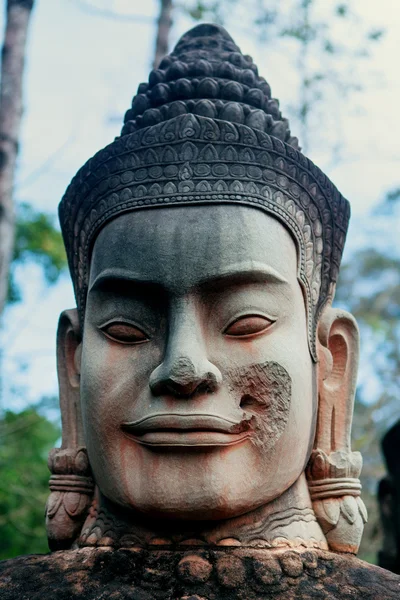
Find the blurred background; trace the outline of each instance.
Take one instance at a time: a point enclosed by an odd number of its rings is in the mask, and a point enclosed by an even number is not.
[[[145,0],[3,0],[0,26],[8,44],[17,44],[17,57],[26,61],[6,62],[10,51],[3,52],[0,98],[0,210],[0,226],[8,207],[14,208],[16,217],[8,277],[1,279],[6,259],[0,257],[0,310],[2,322],[0,340],[0,558],[47,551],[43,514],[48,491],[47,453],[60,439],[55,352],[55,334],[59,312],[75,305],[56,215],[58,202],[73,175],[88,158],[119,134],[123,117],[138,86],[184,32],[198,22],[211,21],[224,24],[244,53],[252,55],[262,76],[267,79],[305,153],[332,179],[352,205],[352,215],[336,302],[356,315],[361,330],[362,350],[353,432],[353,449],[363,452],[363,497],[370,514],[359,557],[374,563],[381,539],[376,496],[377,481],[385,474],[378,444],[383,434],[400,416],[400,167],[400,81],[399,56],[400,4],[391,0]],[[23,112],[19,123],[17,96],[21,79]],[[18,147],[16,170],[7,168],[7,152],[11,167]]]

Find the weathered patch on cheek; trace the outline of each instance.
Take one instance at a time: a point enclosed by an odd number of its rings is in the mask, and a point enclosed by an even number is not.
[[[288,372],[279,364],[273,361],[251,365],[241,368],[229,370],[226,375],[226,380],[229,388],[239,402],[249,422],[252,438],[255,444],[260,445],[266,450],[272,447],[282,434],[286,426],[290,412],[292,382]]]

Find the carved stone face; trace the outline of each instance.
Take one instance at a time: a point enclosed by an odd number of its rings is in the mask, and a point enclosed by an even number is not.
[[[305,304],[297,276],[297,256],[295,244],[287,230],[276,220],[256,208],[230,205],[196,206],[142,210],[119,216],[103,228],[95,243],[92,257],[83,341],[81,369],[81,397],[85,435],[91,465],[99,488],[109,500],[151,515],[188,519],[221,519],[243,514],[279,496],[296,481],[305,468],[313,440],[316,408],[315,371],[308,348]]]

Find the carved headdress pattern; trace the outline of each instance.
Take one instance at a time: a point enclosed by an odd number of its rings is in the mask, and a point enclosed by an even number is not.
[[[126,115],[121,135],[87,162],[73,179],[60,204],[60,220],[82,323],[87,289],[90,254],[96,236],[103,225],[122,213],[136,209],[178,205],[227,203],[253,206],[265,211],[279,220],[289,229],[298,246],[298,277],[305,292],[307,303],[310,351],[315,359],[315,332],[318,315],[333,293],[338,274],[350,213],[349,204],[325,175],[299,151],[297,139],[291,136],[288,121],[280,114],[278,101],[272,99],[269,84],[260,77],[251,57],[243,55],[225,30],[220,26],[203,24],[196,27],[183,36],[172,53],[163,60],[158,68],[150,73],[149,82],[141,84]]]

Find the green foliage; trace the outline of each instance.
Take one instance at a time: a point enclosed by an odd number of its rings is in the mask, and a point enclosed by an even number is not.
[[[339,17],[346,17],[348,14],[348,6],[345,4],[340,4],[335,7],[335,9],[336,15]]]
[[[208,5],[204,2],[199,0],[192,6],[187,9],[189,16],[195,20],[201,20],[205,17],[206,13],[214,12],[218,3],[212,3]]]
[[[45,279],[48,284],[54,284],[67,265],[67,261],[61,233],[54,225],[54,218],[48,214],[40,211],[35,211],[28,203],[21,203],[17,209],[14,252],[10,273],[8,301],[10,303],[21,300],[21,293],[15,281],[15,270],[20,265],[34,262],[42,267]]]
[[[400,188],[396,188],[388,192],[382,204],[379,205],[376,211],[378,215],[381,214],[392,214],[395,209],[400,205]]]
[[[372,41],[379,41],[384,35],[384,30],[380,29],[374,29],[367,33],[367,35],[368,39]]]
[[[185,13],[195,21],[211,21],[217,23],[223,24],[226,19],[226,15],[227,3],[220,0],[195,0],[192,2],[185,1],[181,3],[177,2],[175,7]],[[237,4],[238,0],[230,0],[231,9]]]
[[[49,473],[46,462],[48,451],[54,446],[60,434],[59,428],[43,416],[33,407],[18,413],[6,411],[0,418],[0,560],[23,554],[48,552],[44,523],[44,509],[49,491],[48,487]]]

